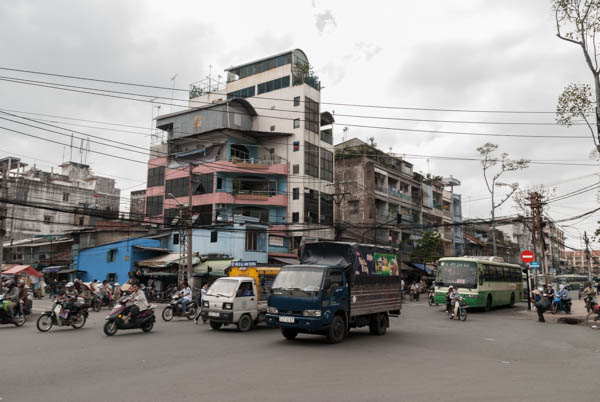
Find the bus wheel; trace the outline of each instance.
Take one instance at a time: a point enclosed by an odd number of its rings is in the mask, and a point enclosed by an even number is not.
[[[511,295],[510,303],[510,307],[513,307],[515,303],[515,295],[513,292]]]
[[[491,310],[492,308],[492,296],[490,295],[488,295],[486,302],[485,310],[486,312]]]

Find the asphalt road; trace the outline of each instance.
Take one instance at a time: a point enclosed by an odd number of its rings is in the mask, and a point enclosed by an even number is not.
[[[329,346],[322,337],[301,335],[294,341],[284,340],[278,330],[260,328],[245,334],[229,329],[214,331],[207,325],[197,325],[180,318],[165,324],[159,317],[154,330],[148,335],[138,330],[121,332],[110,338],[101,333],[105,311],[94,313],[84,329],[53,329],[47,333],[38,333],[34,318],[22,328],[0,325],[0,400],[7,401],[291,401],[588,401],[600,401],[600,333],[585,327],[560,324],[541,324],[515,312],[523,307],[497,310],[489,313],[470,313],[466,322],[448,319],[440,307],[429,307],[425,304],[406,303],[401,318],[393,319],[388,333],[382,337],[370,336],[367,329],[353,330],[350,337],[341,344]]]

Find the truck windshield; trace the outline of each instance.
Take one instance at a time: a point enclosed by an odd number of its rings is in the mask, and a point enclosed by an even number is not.
[[[320,290],[324,269],[319,267],[295,267],[291,268],[284,268],[280,271],[275,280],[272,287],[272,290],[297,290],[305,292],[316,292]]]
[[[477,265],[475,262],[461,261],[441,261],[436,281],[436,285],[441,286],[449,286],[451,285],[466,288],[477,288]]]
[[[238,281],[232,280],[222,279],[218,279],[211,285],[207,292],[207,296],[216,296],[233,297],[235,293],[238,283]]]

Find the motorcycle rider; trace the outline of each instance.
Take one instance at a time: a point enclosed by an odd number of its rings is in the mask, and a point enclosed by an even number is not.
[[[587,302],[591,305],[593,302],[595,305],[596,301],[597,292],[592,283],[593,282],[588,282],[587,286],[583,291],[583,292],[586,296],[587,300]]]
[[[182,314],[184,314],[185,316],[187,305],[192,302],[192,292],[187,281],[183,281],[181,285],[181,289],[179,293],[180,298],[177,302],[181,304]]]
[[[450,314],[452,310],[452,306],[451,299],[450,295],[454,292],[454,287],[451,285],[450,285],[446,294],[446,311]]]
[[[101,288],[101,293],[103,300],[104,304],[109,304],[112,296],[112,288],[108,281],[104,280],[102,283]]]
[[[127,323],[131,320],[136,318],[140,311],[144,310],[148,308],[148,303],[145,294],[141,289],[137,282],[133,282],[131,288],[132,293],[130,297],[131,302],[133,302],[133,305],[127,307],[125,311],[127,311],[127,315],[124,321]]]
[[[23,314],[23,310],[28,301],[27,298],[27,290],[25,285],[25,281],[21,279],[21,280],[18,281],[18,285],[17,286],[19,290],[18,297],[19,310],[20,314]]]
[[[564,284],[560,284],[559,286],[559,290],[556,296],[560,298],[560,302],[563,306],[566,312],[567,304],[567,299],[569,298],[569,294],[567,289],[566,289]]]
[[[66,302],[65,307],[70,311],[70,315],[72,316],[77,314],[79,310],[79,306],[77,302],[77,298],[79,297],[79,294],[75,287],[73,282],[68,282],[66,285],[66,289],[64,295]]]
[[[14,308],[17,304],[19,300],[19,296],[20,292],[19,288],[16,286],[13,280],[9,280],[7,283],[7,291],[5,295],[5,301],[8,301],[6,308],[10,318],[13,320],[14,318]]]
[[[458,316],[459,301],[463,299],[462,298],[457,290],[452,287],[452,291],[449,293],[449,297],[452,308],[452,317]]]

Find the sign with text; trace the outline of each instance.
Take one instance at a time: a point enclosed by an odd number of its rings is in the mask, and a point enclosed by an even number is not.
[[[256,261],[232,261],[231,266],[234,267],[256,267],[257,263]]]
[[[529,251],[530,250],[526,250],[521,253],[521,260],[525,263],[530,263],[534,261],[534,256],[533,252]]]
[[[533,261],[529,263],[529,268],[532,269],[539,269],[541,265],[540,262],[534,261]]]

